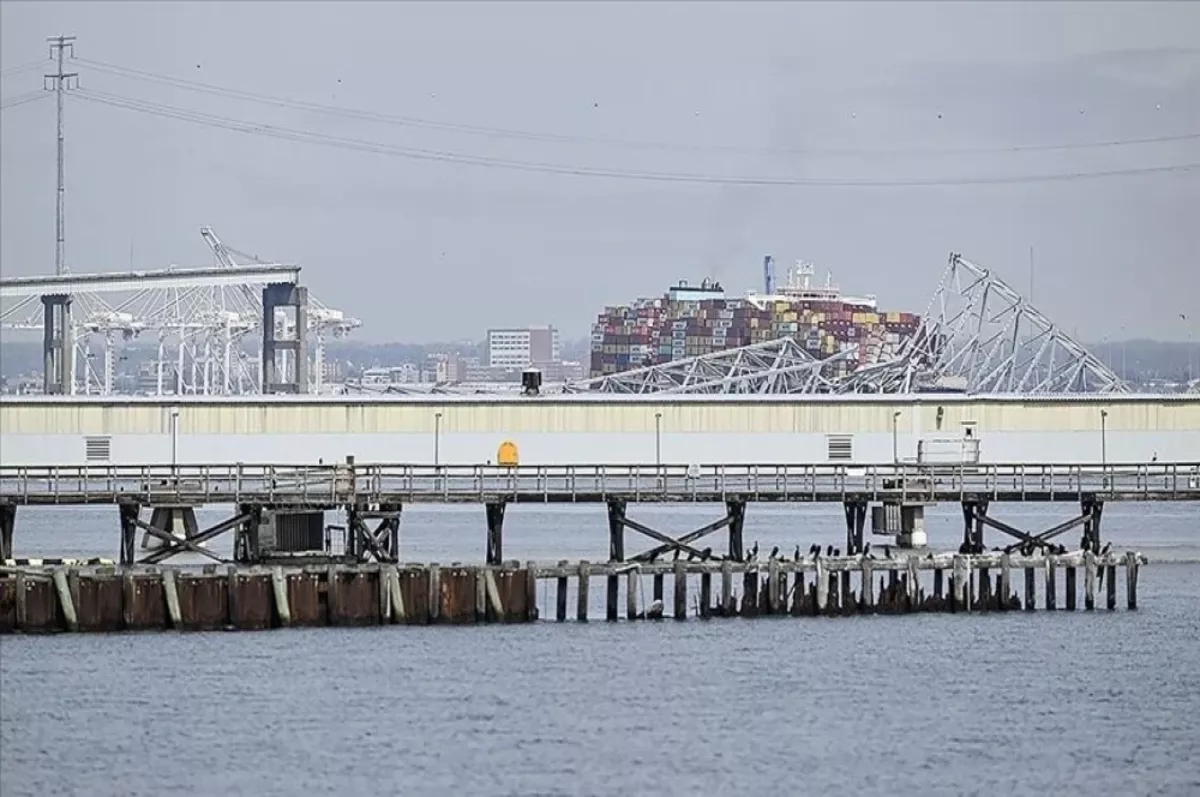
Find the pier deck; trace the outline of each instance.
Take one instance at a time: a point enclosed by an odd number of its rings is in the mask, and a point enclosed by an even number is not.
[[[440,466],[354,463],[333,465],[297,465],[0,466],[0,502],[12,505],[157,504],[256,504],[266,506],[343,506],[365,503],[397,505],[419,503],[600,503],[615,500],[634,502],[710,503],[733,501],[799,503],[992,501],[997,502],[1075,502],[1088,498],[1106,501],[1200,501],[1200,463],[1139,463],[1096,465],[1030,463],[966,465],[885,464],[862,466],[831,464],[560,466]]]

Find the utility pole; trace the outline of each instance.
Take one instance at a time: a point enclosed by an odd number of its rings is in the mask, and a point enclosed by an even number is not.
[[[56,37],[48,37],[51,56],[57,58],[57,73],[45,75],[45,88],[56,92],[57,114],[57,184],[55,274],[60,275],[65,273],[65,239],[64,206],[65,191],[64,182],[64,135],[63,131],[64,91],[71,87],[70,81],[75,80],[77,85],[78,72],[64,73],[64,54],[68,53],[74,58],[73,43],[76,37],[60,35]]]

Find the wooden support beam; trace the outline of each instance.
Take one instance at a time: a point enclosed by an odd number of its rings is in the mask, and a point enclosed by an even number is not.
[[[78,631],[79,625],[75,605],[68,582],[66,570],[60,567],[53,570],[52,578],[59,604],[61,608],[66,625],[68,631]]]
[[[635,568],[629,570],[626,576],[626,620],[635,620],[638,616],[638,591],[641,581],[640,572]]]
[[[675,543],[689,544],[724,528],[732,523],[731,518],[728,516],[682,536],[668,544],[660,545],[631,558],[629,561],[646,562],[652,561],[675,548]]]
[[[122,566],[132,566],[135,562],[135,553],[137,522],[140,512],[140,505],[129,502],[123,502],[118,505],[121,530],[120,553],[119,561]]]
[[[622,514],[622,523],[624,528],[629,528],[653,539],[672,549],[685,552],[697,559],[704,559],[703,551],[642,524],[626,517]],[[612,559],[612,561],[623,561],[623,543],[619,551],[622,557],[621,559]],[[612,511],[610,507],[610,519]]]

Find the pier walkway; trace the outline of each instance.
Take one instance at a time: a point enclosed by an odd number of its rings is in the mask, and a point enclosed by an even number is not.
[[[535,504],[594,503],[607,506],[610,561],[651,564],[665,556],[744,563],[755,555],[742,544],[744,519],[749,503],[842,503],[846,516],[846,555],[865,553],[867,515],[872,534],[888,536],[900,548],[923,548],[925,506],[943,502],[961,503],[964,524],[960,554],[983,554],[985,527],[1013,539],[1002,552],[1062,554],[1061,535],[1082,527],[1081,550],[1100,551],[1103,507],[1109,501],[1200,501],[1200,463],[919,465],[904,463],[858,466],[835,464],[559,466],[438,466],[356,463],[351,459],[335,465],[0,466],[0,559],[11,559],[18,506],[109,505],[120,509],[120,565],[155,565],[184,552],[229,564],[206,548],[206,543],[230,531],[235,535],[233,563],[252,565],[323,561],[342,564],[400,562],[400,520],[405,504],[482,504],[486,510],[486,564],[502,563],[504,511],[509,503]],[[684,535],[672,536],[628,516],[630,503],[717,503],[724,511],[721,517]],[[1078,505],[1078,513],[1046,530],[1024,530],[998,519],[992,506],[1006,502],[1069,502]],[[194,508],[204,505],[232,506],[229,518],[200,530]],[[626,556],[626,531],[648,538],[652,548]],[[727,528],[728,550],[716,553],[699,540]],[[345,511],[345,525],[326,525],[326,510]],[[138,560],[134,541],[139,530],[148,553]],[[333,529],[343,534],[340,550],[333,543]]]
[[[256,504],[270,506],[344,506],[359,503],[394,504],[433,503],[601,503],[610,501],[711,503],[733,501],[796,503],[997,501],[1002,502],[1073,502],[1088,498],[1106,501],[1200,501],[1200,463],[1119,463],[1095,465],[1033,463],[962,465],[883,464],[862,466],[831,464],[693,465],[443,466],[349,463],[332,465],[294,465],[0,466],[0,503],[19,505],[144,504]]]

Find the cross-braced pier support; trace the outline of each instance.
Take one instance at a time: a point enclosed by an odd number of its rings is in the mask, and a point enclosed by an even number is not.
[[[159,564],[178,554],[186,552],[196,553],[219,563],[228,564],[229,561],[204,547],[206,543],[232,530],[244,527],[255,517],[254,509],[245,505],[239,505],[238,514],[233,517],[202,530],[196,527],[182,536],[160,527],[154,523],[153,516],[151,523],[141,520],[136,507],[127,517],[126,510],[133,505],[122,505],[122,522],[123,546],[126,544],[125,529],[127,524],[132,524],[135,530],[140,527],[146,534],[162,543],[161,547],[139,560],[138,564]],[[125,552],[123,548],[122,555],[124,560]]]
[[[1100,527],[1104,503],[1093,496],[1084,496],[1080,503],[1080,515],[1043,531],[1033,534],[988,516],[989,502],[985,500],[964,501],[962,505],[964,520],[964,533],[960,554],[982,554],[985,550],[983,532],[985,526],[1002,532],[1018,540],[1002,549],[1008,553],[1016,551],[1026,555],[1031,555],[1038,550],[1048,553],[1065,550],[1061,546],[1052,545],[1050,541],[1082,525],[1083,531],[1080,546],[1082,550],[1100,552]]]
[[[503,563],[503,525],[506,506],[506,502],[488,502],[486,506],[487,529],[486,564],[498,566]]]
[[[122,566],[132,566],[135,562],[137,522],[139,517],[141,508],[139,504],[126,502],[119,504],[120,526],[121,532],[119,561]]]
[[[347,508],[347,556],[362,562],[373,560],[380,563],[395,563],[399,562],[401,504],[360,504]],[[370,521],[375,521],[375,527],[371,528]]]
[[[15,524],[16,508],[15,504],[5,502],[0,504],[0,561],[13,558],[13,533]]]
[[[638,562],[654,562],[661,556],[671,552],[676,559],[685,554],[689,560],[729,559],[733,561],[744,561],[743,529],[745,512],[745,500],[727,500],[725,517],[678,537],[673,537],[627,517],[625,500],[613,498],[607,502],[610,539],[610,561],[619,562],[626,561],[624,541],[624,531],[628,529],[640,533],[660,544],[632,557],[627,561]],[[727,556],[714,555],[711,547],[700,548],[695,545],[699,540],[725,528],[729,530]]]
[[[847,555],[853,555],[863,551],[865,543],[864,534],[868,505],[867,501],[845,501],[844,506],[846,525],[846,547]]]

